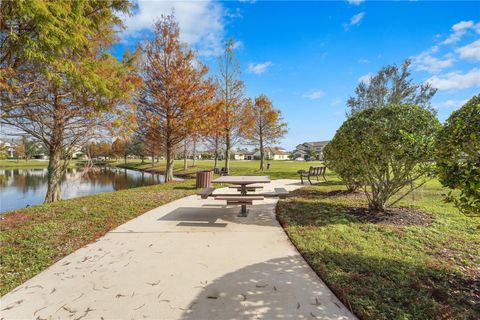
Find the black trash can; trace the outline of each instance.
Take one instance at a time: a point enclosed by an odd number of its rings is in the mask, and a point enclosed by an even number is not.
[[[208,188],[212,186],[211,182],[213,179],[214,171],[212,170],[205,170],[203,171],[198,171],[196,174],[196,187],[199,188]]]

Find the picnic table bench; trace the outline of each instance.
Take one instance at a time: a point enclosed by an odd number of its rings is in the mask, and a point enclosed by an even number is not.
[[[240,196],[236,195],[226,196],[221,195],[223,196],[214,196],[215,201],[216,200],[226,200],[228,205],[229,204],[249,204],[251,205],[254,200],[264,200],[264,196],[255,196],[251,195],[247,196]]]
[[[274,188],[276,196],[277,194],[280,199],[285,199],[286,197],[289,193],[285,188]]]
[[[202,199],[206,199],[213,194],[213,193],[215,189],[216,188],[211,187],[205,188],[201,191],[196,194],[200,196],[201,196]]]
[[[310,183],[311,184],[312,184],[311,177],[316,177],[317,181],[319,181],[319,176],[322,176],[325,181],[327,181],[325,177],[326,167],[324,166],[311,166],[308,171],[303,170],[299,170],[298,173],[300,176],[302,185],[304,183],[303,178],[306,177]]]
[[[263,189],[263,186],[253,185],[248,185],[245,187],[247,192],[257,191],[255,190],[259,189]],[[240,185],[232,185],[234,186],[229,186],[230,189],[237,189],[237,191],[241,192],[242,190],[242,186]]]

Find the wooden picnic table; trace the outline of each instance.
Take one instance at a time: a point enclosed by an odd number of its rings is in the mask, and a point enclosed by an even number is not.
[[[247,211],[246,206],[248,202],[249,205],[254,198],[247,199],[247,186],[252,184],[269,183],[271,182],[268,176],[223,176],[213,180],[212,183],[228,183],[238,185],[240,186],[240,198],[238,195],[234,200],[232,195],[231,203],[236,203],[241,204],[241,216],[247,216]],[[224,197],[218,200],[227,200],[227,205],[229,201],[228,198]]]
[[[242,186],[241,187],[241,195],[245,195],[247,194],[247,190],[246,186],[248,185],[260,183],[270,183],[270,180],[268,176],[223,176],[211,181],[214,183],[228,183],[238,185]]]

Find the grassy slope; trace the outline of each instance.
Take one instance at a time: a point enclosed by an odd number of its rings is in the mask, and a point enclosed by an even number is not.
[[[15,210],[5,214],[0,223],[0,295],[4,294],[67,255],[100,237],[110,230],[151,209],[195,192],[194,181],[189,181],[124,190],[61,201],[52,204],[35,206],[28,208]]]
[[[456,209],[442,201],[443,190],[436,180],[416,193],[414,198],[409,197],[402,202],[400,206],[411,206],[432,214],[434,219],[432,224],[424,226],[400,226],[365,222],[345,211],[345,207],[367,203],[361,198],[329,195],[325,192],[344,188],[334,184],[308,187],[297,191],[294,197],[280,202],[278,209],[279,218],[293,242],[313,267],[337,294],[341,300],[363,319],[480,319],[479,285],[480,277],[480,219],[462,216]]]

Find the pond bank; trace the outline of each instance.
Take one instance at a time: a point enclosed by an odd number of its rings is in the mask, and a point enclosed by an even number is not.
[[[137,162],[121,163],[115,162],[117,163],[110,163],[110,166],[115,167],[127,169],[134,170],[142,172],[153,173],[163,175],[165,174],[164,166],[159,166],[157,162],[155,167],[150,165],[152,164]],[[191,166],[186,171],[177,169],[178,170],[174,170],[174,177],[184,179],[194,178],[196,171],[201,170],[205,170],[199,167],[195,166],[195,167]]]
[[[67,199],[94,194],[162,183],[164,182],[163,176],[155,173],[138,172],[137,170],[118,168],[105,166],[91,168],[85,171],[84,168],[72,167],[68,168],[65,174],[60,181],[61,195],[61,199]],[[1,205],[0,212],[2,212],[43,203],[47,188],[47,167],[22,167],[20,168],[0,168],[0,201]]]

